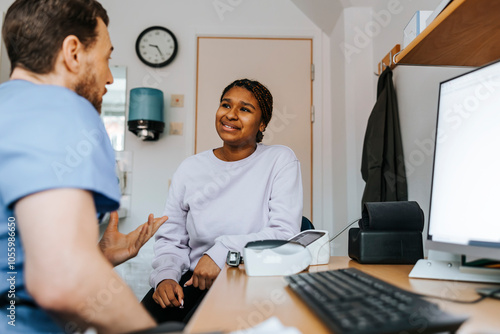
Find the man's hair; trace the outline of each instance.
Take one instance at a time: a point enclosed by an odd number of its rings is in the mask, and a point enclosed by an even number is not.
[[[106,11],[99,2],[92,0],[16,0],[7,11],[2,31],[2,35],[6,46],[8,55],[11,62],[11,71],[13,71],[17,66],[38,74],[48,74],[54,69],[56,58],[66,37],[70,35],[76,36],[86,49],[96,42],[98,18],[102,19],[107,27],[109,20]]]
[[[221,102],[224,96],[231,88],[235,87],[240,87],[244,88],[253,94],[258,102],[262,114],[261,119],[266,127],[270,121],[272,117],[273,103],[273,98],[269,90],[262,84],[260,82],[247,79],[240,79],[233,82],[226,87],[223,92],[220,99]],[[257,143],[261,142],[263,138],[263,134],[259,129],[256,139]]]

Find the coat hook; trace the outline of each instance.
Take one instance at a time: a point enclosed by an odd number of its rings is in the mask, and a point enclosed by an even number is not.
[[[378,71],[380,72],[378,73],[375,72],[373,73],[377,76],[381,75],[379,73],[381,73],[388,67],[383,61],[382,61],[378,63]]]
[[[395,54],[393,55],[395,56],[391,57],[392,60],[394,64],[398,64],[397,63],[395,59],[396,56],[400,54],[403,50],[401,50]]]

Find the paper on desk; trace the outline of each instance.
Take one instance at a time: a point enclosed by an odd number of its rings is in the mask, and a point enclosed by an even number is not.
[[[271,317],[266,320],[255,326],[244,330],[231,332],[230,334],[302,334],[299,330],[293,327],[286,327],[282,324],[278,318],[275,317]]]

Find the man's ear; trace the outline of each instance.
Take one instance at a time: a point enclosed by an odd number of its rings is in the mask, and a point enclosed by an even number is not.
[[[63,41],[61,53],[64,64],[68,70],[73,73],[78,73],[81,67],[84,47],[77,37],[73,35],[68,35]]]

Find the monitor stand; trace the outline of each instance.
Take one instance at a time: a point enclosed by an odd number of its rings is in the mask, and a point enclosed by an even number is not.
[[[415,264],[409,275],[410,278],[416,278],[433,279],[459,281],[483,282],[492,283],[500,283],[500,269],[468,266],[463,264],[461,260],[461,256],[442,252],[429,250],[428,259],[421,259]]]

